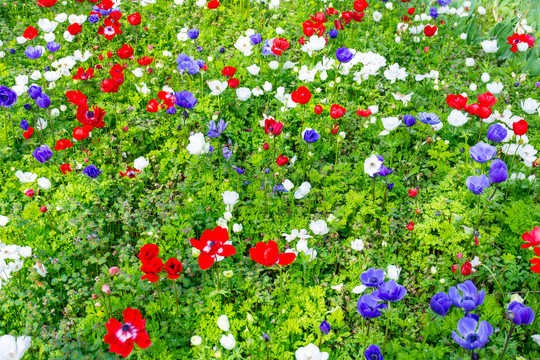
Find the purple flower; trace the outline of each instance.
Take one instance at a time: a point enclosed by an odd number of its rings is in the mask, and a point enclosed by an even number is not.
[[[502,142],[507,136],[508,131],[505,127],[499,124],[493,124],[488,128],[487,135],[488,140],[493,142],[498,143]]]
[[[36,148],[33,153],[34,158],[39,162],[43,164],[52,158],[53,154],[51,149],[50,149],[48,145],[43,145],[41,146]]]
[[[197,29],[192,29],[188,31],[187,34],[190,39],[194,40],[198,38],[200,31]]]
[[[430,13],[429,15],[434,19],[436,19],[438,16],[437,8],[433,7],[430,8]]]
[[[467,313],[475,309],[483,303],[485,296],[484,289],[477,293],[477,288],[471,280],[467,280],[463,283],[457,285],[457,288],[453,286],[450,288],[448,294],[450,299],[454,305],[465,310]],[[461,292],[461,295],[458,290],[458,288]]]
[[[32,85],[28,90],[28,92],[31,98],[35,100],[36,100],[38,96],[42,94],[42,89],[41,87],[36,85]]]
[[[387,189],[389,190],[393,190],[391,189],[393,188],[395,184],[393,183],[391,183],[387,185]]]
[[[101,171],[94,165],[89,165],[83,169],[83,173],[93,179],[97,178],[102,171]]]
[[[322,334],[326,335],[330,332],[331,328],[330,324],[325,320],[320,324],[319,328]]]
[[[223,155],[224,158],[228,161],[233,154],[231,150],[227,147],[224,147],[222,151]]]
[[[470,155],[473,160],[479,163],[484,163],[490,161],[495,156],[497,152],[497,147],[487,144],[483,142],[480,142],[474,146],[470,148]]]
[[[255,45],[256,45],[262,42],[262,38],[260,33],[256,33],[252,35],[251,34],[250,39],[252,44]]]
[[[95,23],[99,21],[99,16],[96,14],[94,14],[92,15],[88,18],[89,23],[90,22],[91,23]]]
[[[40,108],[44,109],[48,108],[51,104],[51,100],[50,99],[45,93],[41,93],[36,99],[36,103]]]
[[[527,325],[531,324],[534,320],[535,314],[532,308],[528,307],[521,303],[514,301],[509,306],[507,312],[508,317],[514,324],[519,325]]]
[[[176,99],[175,104],[186,109],[188,109],[192,108],[196,105],[198,100],[197,100],[191,92],[187,91],[182,91],[178,92],[174,92],[176,93],[174,94]]]
[[[29,59],[36,59],[40,58],[43,54],[43,47],[39,46],[34,47],[32,46],[28,46],[24,53]]]
[[[384,271],[379,269],[371,268],[369,268],[369,269],[361,274],[360,279],[363,285],[369,287],[374,287],[378,286],[384,282],[385,276]]]
[[[393,173],[393,171],[392,169],[388,169],[385,165],[381,165],[380,169],[379,170],[376,174],[377,175],[384,177],[392,173]]]
[[[408,114],[404,116],[403,121],[404,125],[400,125],[403,127],[410,127],[416,124],[416,118],[413,116],[409,114]]]
[[[27,131],[29,127],[28,121],[26,120],[21,120],[20,125],[21,129],[24,129],[22,130]]]
[[[0,86],[0,106],[9,107],[11,107],[17,100],[17,95],[14,91],[9,88],[5,86]]]
[[[477,195],[482,194],[485,188],[489,188],[490,184],[489,178],[484,174],[483,174],[479,176],[471,176],[466,179],[466,184],[467,188],[475,194]]]
[[[24,104],[23,107],[27,110],[29,111],[32,110],[32,106],[29,104]]]
[[[320,135],[314,129],[306,128],[303,133],[303,139],[308,143],[314,143],[320,139]]]
[[[384,283],[378,286],[378,289],[371,293],[371,297],[376,300],[383,301],[390,301],[395,302],[401,300],[407,294],[407,290],[402,286],[397,284],[393,279],[389,281]]]
[[[61,46],[61,44],[59,44],[53,41],[46,43],[46,46],[49,52],[53,53],[59,50]]]
[[[373,299],[370,295],[364,295],[359,298],[357,305],[357,309],[360,315],[364,318],[374,318],[378,317],[382,315],[381,310],[387,307],[387,305],[383,303],[379,303],[378,301]]]
[[[336,58],[342,63],[347,63],[353,59],[354,55],[348,48],[344,47],[342,48],[338,48],[336,51]]]
[[[431,126],[439,124],[440,122],[439,116],[433,113],[432,113],[423,112],[418,114],[417,119],[423,123]]]
[[[338,34],[338,30],[337,29],[334,29],[330,30],[329,34],[330,38],[335,39],[333,38],[337,38]]]
[[[489,172],[489,178],[492,183],[500,183],[505,181],[508,177],[508,171],[507,166],[503,160],[499,159],[496,159],[492,161]]]
[[[235,169],[237,173],[241,175],[245,173],[246,170],[244,170],[236,166],[235,165]]]
[[[430,307],[434,312],[443,317],[447,314],[448,311],[452,304],[451,300],[446,293],[442,292],[440,292],[435,295],[432,298],[430,302]]]
[[[223,47],[221,47],[219,51],[220,53],[224,53],[225,52],[225,48]]]
[[[368,348],[364,353],[366,360],[384,360],[384,358],[378,345],[372,345],[368,347]]]
[[[176,114],[177,110],[176,112],[176,107],[174,106],[170,106],[172,107],[169,107],[166,111],[167,114],[172,115]]]
[[[203,50],[204,49],[200,46],[199,45],[196,49],[200,54]]]
[[[451,4],[452,0],[437,0],[438,4],[443,7],[448,5]]]
[[[452,338],[456,343],[465,349],[472,350],[483,348],[489,341],[489,336],[491,336],[493,332],[492,326],[486,321],[481,321],[479,325],[475,319],[468,317],[464,317],[458,321],[457,329],[462,337],[457,334],[456,331],[452,331]]]

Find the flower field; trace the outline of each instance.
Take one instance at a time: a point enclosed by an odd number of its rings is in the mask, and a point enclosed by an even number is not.
[[[274,360],[540,359],[540,261],[540,156],[540,52],[537,39],[540,28],[540,1],[386,0],[70,0],[6,1],[0,10],[0,359],[231,359]]]

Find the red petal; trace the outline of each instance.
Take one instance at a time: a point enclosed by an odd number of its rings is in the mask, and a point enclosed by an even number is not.
[[[284,253],[279,255],[279,258],[277,263],[282,266],[291,264],[295,259],[296,258],[296,254],[291,252],[292,253]]]
[[[205,270],[209,268],[213,265],[214,261],[214,257],[204,253],[202,253],[199,255],[198,262],[201,269],[201,270]]]

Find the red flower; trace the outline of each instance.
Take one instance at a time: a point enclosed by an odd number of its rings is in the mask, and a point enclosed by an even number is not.
[[[167,108],[167,109],[173,106],[175,106],[174,101],[176,101],[176,100],[175,96],[171,93],[164,91],[159,91],[158,93],[158,97],[163,103]]]
[[[269,119],[265,119],[265,134],[271,134],[276,136],[281,134],[283,129],[283,123],[280,122],[276,122],[274,119],[270,118]]]
[[[133,54],[133,49],[130,45],[126,44],[124,44],[121,48],[116,51],[117,56],[122,59],[127,59],[131,57]]]
[[[98,29],[98,33],[99,35],[103,35],[107,40],[112,40],[115,36],[116,35],[122,34],[122,30],[120,29],[121,25],[122,24],[118,22],[113,20],[109,17],[107,17],[104,22],[104,26],[100,26]]]
[[[303,35],[302,37],[300,37],[298,41],[300,43],[298,44],[304,45],[306,41]]]
[[[271,48],[272,53],[276,55],[280,56],[282,55],[282,51],[289,49],[289,43],[286,39],[280,38],[276,38],[273,40],[273,44]]]
[[[267,244],[263,242],[258,242],[255,247],[250,249],[249,253],[252,260],[262,265],[271,267],[276,264],[282,266],[291,264],[296,258],[296,254],[291,252],[287,253],[280,253],[277,245],[275,241],[270,240]]]
[[[73,138],[79,141],[88,138],[91,128],[86,127],[88,126],[84,126],[82,127],[75,127],[73,131]]]
[[[467,276],[471,274],[472,270],[472,266],[470,262],[466,261],[461,267],[461,273],[463,276]]]
[[[365,110],[359,109],[356,112],[356,114],[362,117],[369,117],[372,113],[373,112],[369,109]]]
[[[369,4],[364,0],[355,0],[354,5],[354,10],[358,12],[362,12],[367,8]]]
[[[522,42],[527,43],[529,47],[533,47],[535,39],[529,35],[527,34],[520,34],[514,33],[513,35],[507,38],[507,44],[511,44],[511,51],[515,53],[518,49],[517,45]]]
[[[233,77],[237,69],[234,67],[230,66],[226,66],[221,72],[222,75],[229,77]]]
[[[87,104],[83,104],[78,107],[77,112],[77,120],[83,125],[90,127],[91,129],[96,128],[101,128],[105,126],[105,123],[103,122],[103,118],[106,112],[102,109],[94,105],[91,112]]]
[[[407,12],[409,15],[413,15],[415,12],[415,8],[412,7],[408,9]]]
[[[344,27],[341,21],[337,19],[335,20],[334,21],[334,25],[336,30],[343,30],[344,28]]]
[[[78,91],[69,91],[67,92],[66,93],[67,101],[72,103],[77,106],[87,104],[87,98],[82,92]]]
[[[408,196],[412,197],[416,197],[418,193],[418,190],[416,189],[409,189],[408,192]]]
[[[67,29],[67,30],[72,36],[76,35],[81,32],[82,28],[82,26],[81,25],[77,23],[72,23],[74,24],[69,25]]]
[[[146,66],[151,64],[153,60],[153,56],[152,58],[147,57],[149,56],[145,56],[137,60],[137,63],[142,66]]]
[[[434,26],[426,25],[424,29],[424,34],[428,37],[432,37],[437,32],[437,28],[434,24]]]
[[[337,15],[340,13],[335,9],[331,7],[330,7],[326,9],[326,13],[328,16]]]
[[[291,98],[293,102],[304,105],[308,103],[311,99],[312,95],[308,88],[304,86],[300,86],[297,90],[292,92],[291,94]]]
[[[277,165],[279,166],[283,166],[287,164],[288,164],[289,160],[287,157],[281,155],[280,154],[276,160]]]
[[[540,245],[540,227],[535,226],[532,230],[523,234],[522,233],[522,238],[526,243],[521,245],[521,248],[527,248]]]
[[[108,10],[112,9],[113,5],[114,5],[114,1],[110,0],[103,0],[96,6],[100,9],[104,10]],[[91,2],[96,2],[99,0],[88,0]]]
[[[146,109],[147,112],[151,112],[153,113],[158,112],[159,108],[159,102],[156,100],[158,99],[150,99]]]
[[[457,95],[451,94],[447,96],[446,101],[447,105],[454,109],[458,110],[462,110],[467,104],[468,98],[465,97],[461,95]]]
[[[331,128],[332,135],[333,133],[334,135],[338,133],[339,129],[339,126],[336,124],[334,124]]]
[[[268,143],[264,143],[263,145],[263,149],[265,150],[269,150],[269,144]]]
[[[71,166],[70,168],[70,164],[67,163],[65,164],[60,165],[60,170],[63,174],[67,174],[67,173],[72,171]]]
[[[307,20],[302,24],[303,28],[303,32],[305,36],[310,37],[314,34],[315,30],[314,29],[314,25],[312,21],[311,20]]]
[[[533,264],[536,264],[531,266],[531,270],[536,273],[539,273],[540,275],[540,258],[534,258],[529,261]],[[534,253],[538,256],[540,257],[540,247],[535,247],[534,249]]]
[[[34,3],[41,7],[45,7],[49,8],[55,5],[57,1],[58,0],[39,0],[39,1]]]
[[[341,17],[344,21],[346,26],[352,19],[352,12],[348,11],[349,12],[343,12],[341,13]]]
[[[180,261],[175,258],[171,258],[166,262],[165,267],[165,271],[168,275],[167,278],[172,279],[176,279],[180,277],[180,273],[182,272],[182,265]]]
[[[315,114],[321,114],[323,110],[322,106],[320,105],[316,105],[314,109]]]
[[[218,0],[213,0],[209,2],[208,2],[206,6],[207,6],[208,9],[217,9],[215,8],[219,7],[220,3]]]
[[[319,12],[315,14],[310,16],[312,21],[316,23],[324,23],[328,21],[328,20],[325,19],[325,14],[321,12]]]
[[[330,115],[333,119],[337,119],[342,117],[345,114],[346,110],[345,108],[337,104],[334,104],[331,106]]]
[[[237,88],[239,85],[239,80],[235,78],[232,78],[227,81],[229,87],[232,88]]]
[[[156,257],[144,262],[143,260],[140,270],[146,274],[141,277],[141,281],[142,280],[146,279],[153,283],[159,281],[159,275],[156,274],[160,273],[163,269],[163,263],[162,259]]]
[[[357,22],[361,22],[363,18],[366,15],[362,12],[353,12],[352,16],[353,20],[355,20]]]
[[[217,226],[212,230],[206,229],[199,240],[192,238],[190,244],[201,252],[198,258],[198,262],[201,270],[205,270],[209,268],[213,265],[216,256],[228,257],[236,254],[235,248],[230,243],[227,229]]]
[[[144,244],[140,249],[140,253],[136,256],[142,261],[140,262],[145,262],[157,257],[159,253],[159,249],[158,245],[154,244]]]
[[[457,266],[455,263],[454,265],[452,265],[451,269],[453,273],[454,271],[454,274],[457,270]]]
[[[482,106],[483,107],[479,107],[476,111],[476,115],[482,119],[486,119],[491,116],[492,112],[492,110],[491,108]]]
[[[121,172],[120,173],[121,177],[135,178],[133,177],[135,177],[137,173],[142,172],[139,170],[130,168],[130,166],[129,165],[125,173]]]
[[[116,65],[112,66],[110,71],[109,72],[110,76],[115,79],[119,79],[124,80],[124,68],[123,66],[119,64],[114,64]]]
[[[30,127],[26,130],[28,131],[23,132],[23,137],[27,140],[32,137],[32,136],[34,132],[34,128]]]
[[[123,82],[123,79],[118,79],[110,78],[112,79],[106,78],[108,79],[104,79],[101,83],[101,91],[108,93],[114,92],[113,93],[119,92],[118,91],[120,86]]]
[[[488,92],[486,92],[486,93],[478,95],[478,101],[482,106],[487,107],[492,107],[497,101],[497,100],[492,93]]]
[[[528,130],[528,122],[523,119],[513,123],[512,125],[514,133],[519,136],[526,134]]]
[[[132,26],[136,26],[140,24],[141,22],[141,16],[139,12],[132,14],[127,17],[128,21]]]
[[[411,221],[410,223],[406,225],[406,228],[410,231],[414,230],[414,223]]]
[[[59,140],[58,140],[55,147],[53,148],[56,150],[63,150],[67,148],[71,148],[73,145],[73,143],[68,139],[61,139]]]
[[[145,328],[146,320],[142,318],[142,316],[139,310],[127,307],[123,312],[124,324],[113,318],[112,318],[106,323],[107,333],[104,338],[104,342],[110,345],[109,351],[120,355],[125,358],[132,352],[135,343],[142,349],[148,348],[151,344],[150,338]]]
[[[84,68],[80,67],[79,67],[76,74],[74,76],[73,74],[73,79],[76,80],[86,80],[90,79],[94,77],[93,72],[94,74],[94,69],[91,67],[87,68],[89,69],[85,71]]]
[[[38,34],[38,33],[37,29],[31,26],[28,26],[25,30],[22,36],[28,40],[31,40],[35,38]]]

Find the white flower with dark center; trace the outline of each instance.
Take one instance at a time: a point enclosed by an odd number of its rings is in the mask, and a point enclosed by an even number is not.
[[[364,163],[364,172],[370,176],[372,176],[380,170],[382,163],[377,157],[376,155],[372,155],[366,159]]]

